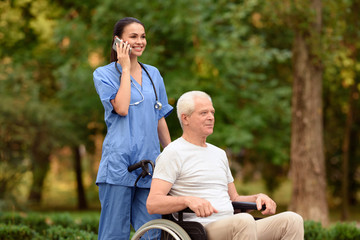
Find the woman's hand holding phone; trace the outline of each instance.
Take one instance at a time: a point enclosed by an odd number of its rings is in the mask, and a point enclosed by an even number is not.
[[[117,45],[119,45],[119,46],[127,51],[129,56],[131,55],[131,49],[130,45],[126,42],[125,42],[121,39],[119,37],[115,36],[114,41],[113,48],[116,52],[117,50]]]
[[[130,44],[129,44],[116,36],[115,37],[113,47],[113,49],[117,52],[117,56],[118,62],[122,67],[122,68],[126,68],[130,69],[130,59],[131,49]]]

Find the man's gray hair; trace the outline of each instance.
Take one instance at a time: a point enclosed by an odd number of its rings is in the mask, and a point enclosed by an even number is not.
[[[181,119],[181,114],[190,115],[194,112],[195,108],[195,98],[206,98],[212,101],[210,96],[206,93],[202,91],[190,91],[185,93],[178,99],[177,104],[177,115],[180,122],[181,127],[183,127],[183,125]]]

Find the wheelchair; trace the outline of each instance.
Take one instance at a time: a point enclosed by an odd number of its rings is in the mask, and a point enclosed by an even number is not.
[[[146,239],[153,240],[151,236],[156,230],[161,236],[161,240],[207,240],[207,236],[206,231],[204,227],[201,223],[192,221],[183,221],[183,213],[194,213],[188,208],[178,212],[178,219],[176,220],[171,214],[163,215],[162,219],[158,219],[150,221],[146,223],[137,230],[131,239],[132,240]],[[235,215],[237,213],[246,212],[250,210],[257,210],[256,204],[251,202],[233,202],[234,211]],[[266,206],[262,206],[262,210],[265,210]]]
[[[144,239],[154,240],[152,236],[156,235],[157,236],[161,235],[161,240],[207,240],[207,236],[206,231],[204,227],[201,223],[193,221],[184,221],[183,218],[184,213],[194,213],[191,209],[187,208],[179,212],[176,220],[172,214],[162,215],[162,219],[157,219],[147,222],[136,231],[131,240],[135,240]],[[238,213],[245,212],[252,210],[257,210],[256,203],[248,202],[232,202],[234,210],[234,214]],[[137,180],[140,178],[150,174],[147,164],[151,164],[154,170],[154,166],[152,162],[148,160],[143,160],[138,163],[133,165],[128,168],[129,171],[132,171],[140,167],[144,170]],[[263,205],[261,210],[265,210],[267,206]],[[135,187],[137,182],[136,180]]]

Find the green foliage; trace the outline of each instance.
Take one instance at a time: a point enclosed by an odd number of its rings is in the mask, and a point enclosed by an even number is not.
[[[82,218],[76,221],[75,221],[79,229],[89,232],[91,232],[95,234],[98,234],[98,229],[99,219],[97,218],[92,217],[88,216],[87,218],[86,216]]]
[[[68,227],[70,228],[65,228],[61,226],[52,226],[46,230],[46,232],[43,239],[63,240],[68,239],[90,240],[95,240],[97,239],[97,235],[93,233],[82,230],[75,229]]]
[[[360,229],[357,227],[355,222],[353,223],[346,223],[348,224],[342,223],[338,223],[331,227],[328,232],[329,234],[329,238],[327,239],[340,240],[359,239],[360,239]]]
[[[64,214],[59,214],[52,217],[52,224],[55,225],[59,225],[65,228],[72,226],[73,222],[72,217],[67,213],[62,213]]]
[[[358,12],[360,7],[357,1],[346,0],[342,0],[325,6],[328,14],[324,14],[326,23],[331,31],[326,33],[324,42],[327,47],[326,51],[325,66],[324,98],[325,136],[326,151],[329,161],[327,161],[327,170],[328,184],[335,199],[338,200],[342,194],[342,175],[346,174],[343,169],[344,163],[344,142],[346,142],[346,128],[350,129],[349,149],[347,153],[349,157],[349,168],[348,179],[349,201],[352,203],[358,202],[355,189],[359,189],[360,183],[355,176],[359,165],[360,152],[358,146],[360,140],[359,136],[360,120],[358,110],[360,106],[358,99],[360,87],[360,67],[359,63],[360,57],[358,53],[360,48],[359,41],[360,33],[359,29],[353,27],[353,23],[360,21]],[[350,115],[353,122],[349,123],[347,119]]]
[[[304,238],[306,240],[320,240],[327,239],[326,235],[326,231],[322,228],[322,226],[320,222],[310,221],[304,221],[304,231],[305,229]]]
[[[196,3],[190,0],[181,0],[173,2],[163,1],[124,1],[120,4],[113,1],[105,0],[95,8],[91,26],[85,34],[91,41],[83,46],[91,45],[92,49],[87,48],[89,52],[94,51],[102,54],[103,64],[109,59],[113,26],[118,20],[126,16],[132,16],[138,18],[145,24],[148,44],[146,51],[140,60],[158,67],[164,78],[170,103],[174,106],[182,93],[191,90],[204,90],[212,96],[216,112],[216,122],[215,133],[209,138],[210,142],[228,149],[235,156],[246,150],[246,160],[251,161],[256,160],[259,166],[264,165],[263,169],[268,169],[265,164],[273,164],[286,167],[289,160],[290,128],[290,109],[291,87],[289,80],[291,66],[287,63],[291,56],[291,50],[284,48],[284,42],[289,46],[290,35],[282,40],[273,40],[273,31],[264,27],[259,11],[264,1],[259,0],[236,3],[225,1],[204,0]],[[83,31],[73,32],[74,23],[78,28],[82,17],[74,19],[66,19],[62,29],[58,29],[58,36],[64,36],[63,33],[71,38],[69,47],[60,53],[76,54],[80,46],[72,48],[73,43],[83,43],[77,36],[84,38]],[[57,75],[67,86],[74,85],[74,90],[68,93],[75,92],[79,79],[70,80],[81,65],[69,62],[71,55],[64,55],[66,60],[64,67],[59,69]],[[181,130],[175,112],[167,120],[173,140],[181,135]],[[72,99],[71,94],[65,94],[63,100]],[[277,184],[277,180],[268,186],[274,188]],[[86,111],[93,112],[95,104]],[[72,72],[70,66],[76,66]],[[276,73],[281,71],[282,77]],[[75,61],[83,57],[80,55]],[[99,110],[103,108],[97,104]],[[69,90],[64,89],[64,94]]]
[[[263,2],[259,1],[247,1],[243,3],[236,3],[225,1],[206,1],[196,2],[184,0],[171,3],[160,1],[153,1],[144,5],[140,0],[134,8],[133,3],[124,2],[121,7],[109,0],[99,7],[93,20],[102,24],[99,32],[104,31],[103,36],[110,36],[112,31],[105,23],[115,22],[126,14],[137,17],[146,11],[145,17],[140,17],[148,28],[148,48],[142,58],[159,68],[164,77],[169,98],[175,101],[183,92],[196,89],[206,91],[212,96],[216,112],[216,122],[215,133],[208,139],[213,143],[228,149],[236,154],[245,149],[249,149],[255,152],[257,160],[271,161],[276,164],[288,163],[290,108],[291,87],[287,81],[283,81],[273,72],[273,68],[284,69],[290,74],[290,68],[285,64],[291,56],[290,51],[270,46],[264,41],[267,36],[263,34],[257,34],[259,30],[251,19]],[[171,133],[174,138],[179,135],[177,118],[168,118]],[[113,17],[111,13],[111,8],[118,9],[120,13]],[[127,4],[132,6],[127,9]]]
[[[6,209],[10,206],[16,203],[16,194],[17,186],[22,182],[22,178],[24,175],[27,168],[23,161],[18,160],[8,161],[4,159],[0,162],[0,209]],[[6,153],[11,154],[10,151]],[[18,207],[20,206],[15,206]]]
[[[92,76],[92,69],[88,62],[88,50],[92,45],[87,43],[86,39],[90,39],[85,33],[89,32],[85,21],[88,13],[78,2],[71,1],[64,3],[55,1],[38,0],[34,1],[5,1],[0,4],[1,11],[5,13],[2,17],[0,27],[6,26],[6,36],[1,33],[0,66],[0,92],[2,99],[0,106],[0,153],[1,161],[10,162],[4,170],[10,174],[27,157],[29,169],[43,169],[42,178],[46,176],[47,167],[46,161],[51,152],[62,146],[87,145],[89,150],[92,150],[92,142],[89,137],[97,130],[90,126],[97,126],[97,124],[90,124],[101,120],[102,112],[97,110],[102,106],[98,100],[91,80]],[[32,182],[39,185],[31,187],[37,191],[36,195],[41,196],[42,180],[37,176],[33,177],[40,179]],[[0,192],[4,195],[11,194],[12,189],[8,187]],[[4,188],[10,183],[17,184],[16,180],[12,182],[3,178]],[[76,9],[81,10],[84,14],[81,19],[77,17]],[[95,1],[89,1],[87,6],[94,6]],[[66,45],[66,40],[70,40],[71,45]],[[34,171],[34,175],[38,175],[38,171]],[[17,19],[17,24],[13,24]]]
[[[75,217],[67,213],[46,214],[40,213],[34,213],[4,212],[0,214],[0,239],[53,239],[97,239],[97,233],[99,220],[98,216],[93,216],[87,215],[79,217]],[[10,236],[7,238],[1,238],[4,236]],[[9,238],[13,236],[13,238]]]
[[[17,213],[3,212],[1,212],[0,217],[0,223],[2,223],[12,225],[19,225],[23,224],[23,221],[24,217]]]
[[[46,223],[46,219],[45,217],[38,214],[28,214],[23,220],[22,224],[23,224],[29,227],[37,232],[41,233],[48,228],[48,224]]]
[[[305,221],[304,224],[305,234],[304,239],[307,240],[324,240],[322,239],[331,240],[352,240],[359,239],[360,235],[360,228],[356,227],[356,223],[337,223],[328,228],[323,228],[321,224],[321,223],[313,221]]]
[[[1,223],[0,224],[0,240],[14,240],[18,239],[27,240],[34,240],[36,235],[36,234],[30,227],[23,225],[8,225]]]

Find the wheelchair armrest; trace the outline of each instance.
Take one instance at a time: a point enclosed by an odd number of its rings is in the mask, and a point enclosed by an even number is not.
[[[244,212],[246,212],[250,210],[258,210],[257,207],[256,203],[252,202],[232,202],[232,203],[234,210],[235,213]],[[266,209],[266,205],[264,203],[260,211],[262,211]]]
[[[258,210],[257,207],[256,203],[252,202],[240,202],[234,201],[232,203],[234,210],[240,211],[241,212],[245,212],[249,210]],[[180,211],[179,212],[189,213],[193,213],[193,211],[188,207]],[[259,210],[261,211],[265,210],[267,205],[263,204],[261,209]]]
[[[195,213],[188,207],[180,211],[178,211],[178,219],[181,223],[183,220],[183,213]]]
[[[232,202],[233,207],[234,209],[234,213],[237,213],[246,212],[250,210],[258,210],[257,207],[256,203],[252,202]],[[183,221],[183,213],[193,213],[193,211],[188,207],[178,212],[180,221]],[[264,203],[260,211],[262,211],[266,209],[266,205]]]

